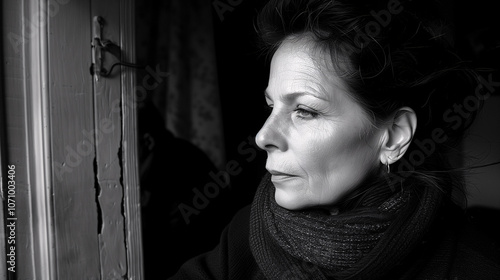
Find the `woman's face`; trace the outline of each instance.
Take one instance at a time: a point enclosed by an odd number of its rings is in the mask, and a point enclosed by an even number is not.
[[[287,40],[282,44],[274,55],[271,64],[269,82],[266,91],[266,101],[273,110],[256,137],[257,145],[268,153],[266,168],[272,175],[272,182],[276,188],[275,199],[280,206],[292,210],[318,206],[334,209],[336,202],[363,181],[364,177],[380,164],[379,158],[381,134],[372,124],[361,106],[351,98],[340,80],[329,67],[319,65],[314,62],[330,60],[327,56],[311,50],[312,43],[306,39],[296,40]]]

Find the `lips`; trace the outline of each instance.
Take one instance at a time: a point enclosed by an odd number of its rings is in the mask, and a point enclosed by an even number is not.
[[[274,170],[268,170],[271,175],[272,175],[271,180],[272,182],[277,183],[285,181],[291,179],[298,177],[296,176],[291,174],[278,171]]]
[[[269,170],[268,168],[269,173],[274,176],[296,176],[291,174],[290,174],[274,170]]]

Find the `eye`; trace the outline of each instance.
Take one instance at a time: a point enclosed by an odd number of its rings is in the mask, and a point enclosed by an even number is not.
[[[301,108],[299,107],[295,109],[296,114],[297,112],[297,117],[298,117],[302,119],[312,119],[316,118],[319,114],[318,113],[313,111],[313,110]]]

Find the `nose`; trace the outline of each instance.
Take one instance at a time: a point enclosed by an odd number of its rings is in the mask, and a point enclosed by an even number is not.
[[[287,143],[286,139],[285,134],[286,127],[284,123],[279,120],[279,116],[271,114],[266,121],[256,136],[256,142],[259,147],[264,150],[268,152],[275,150],[285,151],[287,148]]]

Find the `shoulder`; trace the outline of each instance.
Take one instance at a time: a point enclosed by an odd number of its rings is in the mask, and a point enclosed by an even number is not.
[[[249,233],[250,205],[240,209],[222,233],[219,244],[211,251],[196,257],[186,262],[172,279],[245,279],[263,279],[259,268],[252,255],[249,244]]]
[[[246,255],[250,254],[251,255],[249,243],[249,229],[250,211],[251,207],[248,205],[239,210],[235,215],[229,224],[227,228],[227,242],[229,246],[228,248],[228,255],[231,256],[242,254]],[[235,258],[236,264],[239,261]]]

